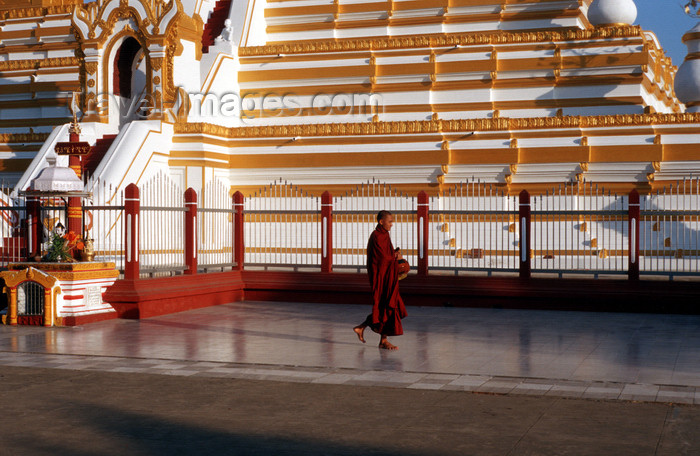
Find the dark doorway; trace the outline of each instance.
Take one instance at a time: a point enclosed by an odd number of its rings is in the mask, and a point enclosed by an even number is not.
[[[134,60],[141,49],[140,43],[134,37],[130,37],[125,40],[117,51],[114,62],[113,85],[113,94],[121,96],[125,98],[131,98],[132,81]]]

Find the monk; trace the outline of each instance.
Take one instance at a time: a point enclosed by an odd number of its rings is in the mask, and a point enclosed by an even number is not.
[[[364,330],[368,327],[381,336],[379,349],[395,350],[399,348],[388,341],[388,336],[396,336],[404,334],[401,321],[407,314],[403,301],[399,293],[398,278],[398,261],[401,257],[399,249],[394,250],[389,233],[394,222],[393,214],[383,210],[378,213],[377,218],[378,224],[369,239],[367,250],[367,271],[369,276],[373,299],[372,313],[368,315],[363,323],[353,328],[361,342],[365,343]]]

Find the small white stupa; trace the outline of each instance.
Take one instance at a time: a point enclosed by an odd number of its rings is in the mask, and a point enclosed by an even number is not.
[[[54,192],[58,193],[75,192],[82,192],[84,188],[84,184],[72,169],[68,167],[57,166],[57,158],[54,156],[47,156],[48,167],[44,168],[37,177],[33,180],[30,189],[35,192]]]
[[[637,9],[633,0],[594,0],[592,4],[589,6],[587,16],[590,23],[595,26],[624,25],[632,25],[637,17]]]
[[[683,42],[687,45],[688,53],[684,61],[676,74],[674,84],[674,88],[677,98],[685,104],[687,112],[700,112],[700,22],[697,25],[683,35]]]

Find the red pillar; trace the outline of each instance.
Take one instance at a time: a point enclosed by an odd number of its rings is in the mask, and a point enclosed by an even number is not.
[[[321,272],[331,272],[333,263],[333,253],[332,246],[333,242],[332,229],[333,225],[332,212],[333,205],[332,196],[327,190],[322,194],[321,201],[321,245],[322,249],[321,262]]]
[[[126,280],[134,280],[138,279],[140,274],[139,261],[139,227],[140,205],[140,192],[138,187],[132,183],[127,186],[125,190],[125,205],[124,218],[125,222],[124,229],[125,260],[124,275]]]
[[[82,235],[82,216],[81,197],[68,197],[68,223],[67,230],[75,233],[78,235]]]
[[[27,247],[27,252],[30,257],[41,255],[41,245],[43,232],[41,220],[41,213],[40,200],[37,198],[27,197],[27,219],[28,223],[27,230],[28,230],[27,237],[28,244]]]
[[[185,274],[197,274],[197,195],[195,189],[189,188],[185,192],[185,246],[184,250],[185,254],[185,263],[187,267]]]
[[[72,231],[78,235],[82,235],[82,216],[81,197],[68,197],[68,213],[67,230]],[[69,166],[76,174],[79,179],[82,179],[82,172],[81,157],[78,155],[69,155]],[[79,143],[79,134],[71,127],[69,135],[69,141],[72,143]]]
[[[238,191],[233,195],[234,215],[234,234],[233,259],[236,265],[235,270],[243,270],[244,264],[244,254],[245,250],[244,239],[244,195]]]
[[[429,199],[427,194],[423,190],[418,194],[417,203],[417,235],[418,257],[418,262],[417,269],[420,276],[428,276],[428,260],[429,222]]]
[[[527,190],[522,190],[519,196],[519,221],[520,247],[518,252],[519,258],[519,274],[521,278],[530,278],[531,274],[531,260],[530,256],[531,248],[531,217],[530,196]]]
[[[639,261],[640,241],[639,243],[640,223],[640,198],[637,190],[633,190],[629,193],[628,216],[628,239],[629,243],[628,268],[628,278],[631,280],[639,280],[640,272]]]

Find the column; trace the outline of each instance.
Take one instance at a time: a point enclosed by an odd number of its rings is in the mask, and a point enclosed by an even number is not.
[[[244,264],[245,244],[244,246],[244,196],[239,190],[233,195],[234,217],[234,233],[233,260],[236,265],[234,269],[241,271],[243,270]]]
[[[640,197],[638,191],[633,189],[629,194],[628,215],[628,248],[629,252],[628,257],[628,278],[631,280],[639,280],[640,274],[639,259],[640,241],[639,243],[640,217]]]
[[[428,253],[429,231],[429,199],[427,194],[422,190],[418,195],[417,202],[417,230],[418,262],[417,268],[419,276],[428,276]]]
[[[127,186],[125,190],[124,233],[125,259],[124,274],[126,280],[134,280],[138,279],[140,275],[139,258],[139,227],[140,205],[140,192],[138,187],[132,183]]]
[[[518,214],[520,240],[519,247],[519,276],[522,278],[530,278],[531,274],[531,260],[530,256],[531,248],[531,219],[530,196],[527,190],[522,190],[519,196],[519,216]]]
[[[333,226],[332,211],[333,206],[332,199],[332,195],[326,190],[321,197],[321,246],[322,250],[321,261],[321,272],[332,272],[333,258],[333,252],[332,248],[333,242],[332,230]]]
[[[197,215],[197,195],[195,189],[188,188],[185,193],[185,241],[185,263],[187,267],[185,274],[197,274]]]

